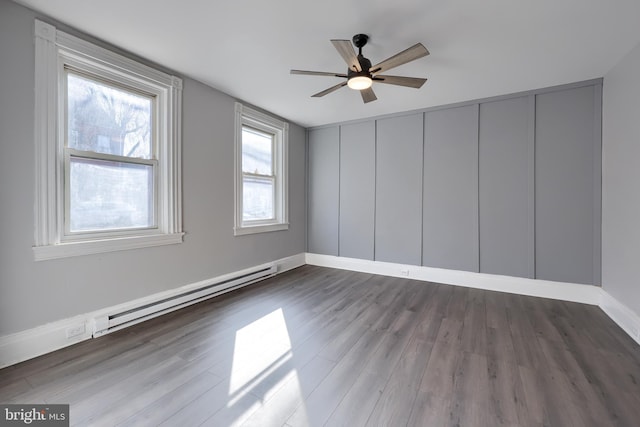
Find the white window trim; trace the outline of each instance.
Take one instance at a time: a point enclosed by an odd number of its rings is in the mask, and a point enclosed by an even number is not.
[[[35,200],[34,255],[35,261],[163,245],[181,243],[183,238],[181,202],[181,112],[182,80],[58,30],[51,25],[35,19]],[[157,229],[134,234],[103,233],[98,237],[68,241],[64,239],[64,126],[59,126],[64,109],[59,95],[61,76],[65,65],[79,65],[85,70],[93,70],[116,81],[124,81],[152,89],[153,93],[158,94],[158,109],[163,111],[157,117],[158,138],[164,138],[158,145],[158,172]]]
[[[235,219],[234,236],[285,230],[289,229],[288,214],[288,136],[289,124],[240,103],[235,103],[235,188],[234,193]],[[251,224],[243,223],[243,182],[242,159],[242,125],[248,126],[271,133],[276,136],[274,162],[274,170],[276,178],[276,196],[274,201],[275,217],[274,221],[255,221]]]

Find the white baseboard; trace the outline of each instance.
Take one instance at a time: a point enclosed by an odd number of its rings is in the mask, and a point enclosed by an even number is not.
[[[279,259],[276,263],[278,267],[278,273],[280,273],[296,268],[300,267],[306,264],[306,253],[301,253],[285,258]]]
[[[420,266],[374,261],[307,253],[306,258],[307,264],[336,268],[402,278],[488,290],[531,296],[583,303],[593,305],[599,305],[602,291],[600,287],[588,285],[540,280],[507,276],[444,269]]]
[[[121,304],[39,326],[34,328],[4,336],[0,336],[0,368],[6,367],[71,345],[92,338],[96,320],[101,318],[107,313],[126,310],[127,309],[162,300],[186,291],[198,289],[216,283],[222,282],[233,276],[241,275],[246,271],[275,264],[277,268],[277,274],[305,265],[305,254],[301,253],[247,269],[234,272],[151,295]],[[72,336],[67,337],[69,331]]]
[[[609,317],[633,339],[640,345],[640,316],[605,291],[601,289],[601,300],[599,306]]]
[[[640,316],[612,296],[600,287],[589,285],[558,282],[479,273],[461,271],[365,260],[307,253],[305,262],[308,264],[396,277],[410,278],[417,280],[504,292],[595,305],[599,306],[605,313],[633,339],[640,345]]]
[[[74,344],[87,339],[91,338],[90,321],[89,317],[82,315],[45,324],[31,329],[0,337],[0,368],[12,365]],[[79,330],[84,331],[73,337],[67,338],[67,329]]]

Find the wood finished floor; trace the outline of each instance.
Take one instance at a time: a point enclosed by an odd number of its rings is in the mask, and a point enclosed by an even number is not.
[[[72,425],[137,426],[366,426],[640,426],[640,348],[597,307],[325,268],[306,266],[277,277],[121,331],[0,370],[0,403],[70,403]]]

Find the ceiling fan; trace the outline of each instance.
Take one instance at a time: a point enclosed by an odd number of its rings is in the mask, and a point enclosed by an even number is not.
[[[333,92],[342,87],[347,86],[355,90],[359,90],[365,104],[378,99],[370,86],[375,82],[396,85],[415,88],[419,88],[426,82],[427,78],[420,78],[384,75],[378,74],[430,54],[429,51],[419,42],[407,49],[372,66],[371,61],[362,55],[362,48],[368,42],[368,36],[364,34],[357,34],[352,39],[353,43],[358,49],[357,56],[350,40],[331,40],[333,45],[348,65],[347,74],[314,71],[296,70],[290,70],[291,74],[330,76],[346,78],[347,80],[311,96],[314,97],[321,97]]]

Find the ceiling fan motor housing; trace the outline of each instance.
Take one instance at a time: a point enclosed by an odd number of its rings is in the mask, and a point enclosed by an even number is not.
[[[371,61],[359,54],[357,58],[360,65],[362,71],[357,71],[354,69],[349,68],[347,75],[349,79],[353,77],[362,76],[371,78],[372,77],[369,71],[371,67]]]

